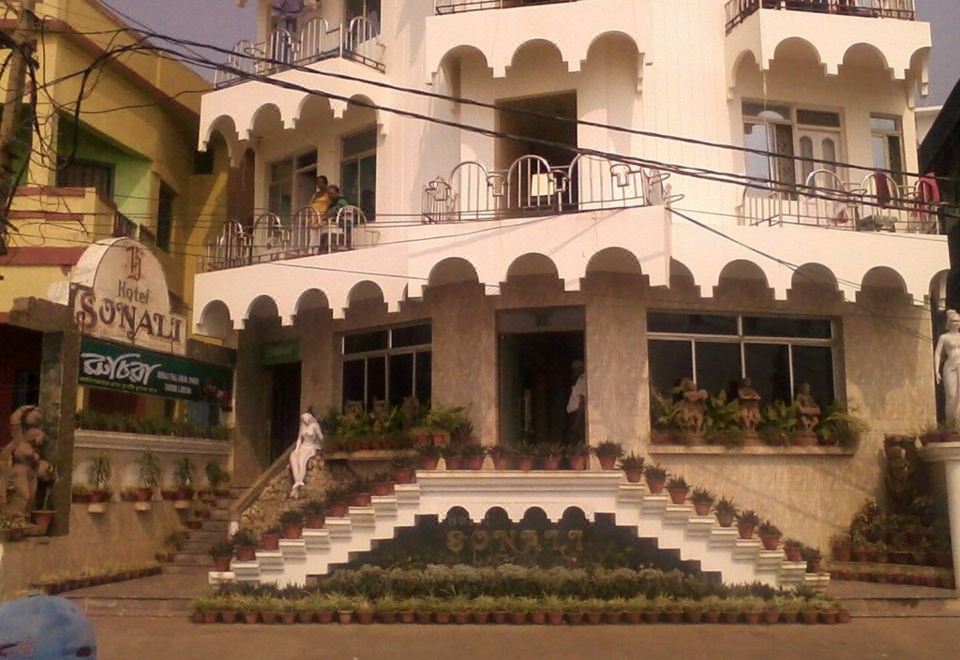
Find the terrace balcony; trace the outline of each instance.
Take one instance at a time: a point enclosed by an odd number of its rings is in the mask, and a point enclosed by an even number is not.
[[[435,14],[440,15],[494,9],[502,9],[538,5],[574,2],[578,0],[435,0]]]
[[[728,33],[746,20],[746,18],[763,9],[812,12],[824,14],[874,18],[889,18],[914,21],[916,17],[914,0],[728,0],[726,4],[726,29]]]
[[[846,181],[830,170],[816,170],[809,174],[803,186],[796,192],[779,185],[777,190],[750,187],[745,189],[739,215],[742,224],[752,226],[777,226],[787,224],[864,232],[887,232],[921,234],[940,234],[944,232],[940,221],[941,199],[936,180],[931,177],[897,180],[888,174],[880,173],[870,174],[860,181]]]
[[[315,18],[309,21],[296,33],[283,29],[274,30],[267,41],[254,43],[246,40],[238,42],[224,64],[215,74],[215,87],[220,88],[240,82],[252,76],[268,76],[296,65],[304,65],[328,59],[337,58],[355,61],[381,72],[385,71],[384,60],[385,45],[380,40],[378,27],[363,17],[356,17],[348,23],[331,27],[324,18]]]

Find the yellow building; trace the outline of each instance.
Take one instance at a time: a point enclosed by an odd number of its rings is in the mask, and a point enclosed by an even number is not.
[[[174,309],[189,316],[182,301],[192,299],[192,283],[201,246],[214,236],[226,215],[228,168],[226,150],[217,148],[199,155],[196,150],[199,98],[210,86],[201,76],[182,64],[147,50],[128,51],[108,58],[106,54],[140,42],[141,36],[97,0],[57,0],[36,5],[42,28],[35,53],[39,64],[31,82],[37,92],[23,99],[31,113],[25,113],[22,136],[30,142],[30,159],[13,174],[20,177],[9,217],[14,227],[9,236],[10,253],[0,258],[0,341],[18,357],[0,364],[0,384],[13,386],[0,387],[0,412],[4,415],[21,403],[35,403],[39,377],[41,335],[8,324],[15,298],[55,299],[65,303],[69,272],[89,243],[109,237],[128,236],[152,246],[167,275]],[[16,13],[4,8],[0,28],[10,32],[16,24]],[[5,440],[6,424],[0,425],[0,446]],[[40,130],[28,130],[31,123]]]

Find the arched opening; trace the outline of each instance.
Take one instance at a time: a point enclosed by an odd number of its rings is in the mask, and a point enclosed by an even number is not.
[[[225,303],[219,300],[215,300],[208,303],[201,312],[200,319],[197,325],[197,329],[199,333],[207,336],[225,339],[233,329],[230,313],[229,309]]]
[[[250,319],[258,319],[262,320],[266,319],[279,318],[278,306],[273,298],[267,295],[260,295],[253,300],[248,307],[245,318]]]
[[[358,305],[375,305],[384,303],[384,295],[382,290],[379,285],[374,282],[368,280],[364,280],[354,285],[349,292],[347,300],[348,307],[352,308]]]
[[[873,292],[890,295],[898,296],[903,296],[907,295],[907,286],[902,276],[897,272],[891,268],[884,266],[877,266],[869,270],[862,278],[861,287],[862,292]]]
[[[511,282],[520,278],[530,278],[534,277],[549,278],[559,278],[558,268],[551,259],[543,254],[535,253],[528,253],[517,258],[512,262],[508,268],[506,275],[506,281]]]
[[[721,271],[715,292],[717,296],[740,295],[764,297],[770,294],[769,284],[765,273],[758,264],[745,260],[736,260],[726,265]]]
[[[462,258],[453,257],[442,260],[432,267],[428,279],[428,287],[436,287],[464,283],[479,283],[479,277],[476,270],[470,262]]]
[[[791,292],[797,294],[820,297],[825,296],[832,297],[840,293],[836,277],[831,270],[822,264],[814,263],[809,263],[801,266],[793,273],[791,281]]]
[[[329,309],[329,302],[325,293],[318,289],[309,289],[300,296],[295,307],[295,314],[299,317],[311,312],[316,312]]]

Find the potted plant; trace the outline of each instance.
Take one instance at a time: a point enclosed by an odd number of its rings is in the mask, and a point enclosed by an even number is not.
[[[290,540],[296,540],[302,538],[304,519],[303,513],[299,510],[295,509],[289,509],[281,513],[279,517],[279,522],[283,529],[283,538]]]
[[[143,503],[149,502],[152,498],[155,490],[159,485],[161,474],[161,469],[158,457],[153,451],[147,451],[135,460],[138,470],[138,476],[140,485],[136,490],[137,501]]]
[[[694,488],[691,498],[693,505],[698,516],[708,516],[714,503],[716,498],[709,490],[702,488]]]
[[[526,472],[532,471],[534,468],[536,451],[534,447],[526,443],[522,443],[513,449],[513,454],[512,459],[514,469]]]
[[[488,623],[491,613],[496,606],[496,598],[485,595],[480,595],[471,600],[470,606],[472,619],[475,624],[484,625]]]
[[[257,543],[252,531],[242,528],[233,534],[230,541],[235,550],[237,561],[253,561],[255,557]]]
[[[112,472],[112,463],[106,455],[100,454],[93,457],[88,468],[88,481],[90,488],[90,502],[93,504],[101,503],[109,500],[110,494],[108,487]]]
[[[492,459],[494,470],[501,471],[508,470],[510,466],[511,454],[509,448],[501,445],[488,447],[487,453]]]
[[[177,497],[176,504],[177,508],[185,508],[185,504],[192,499],[194,494],[193,483],[194,465],[191,459],[187,456],[183,456],[176,461],[174,468],[174,477],[177,493]]]
[[[671,396],[651,387],[650,400],[652,427],[651,434],[651,444],[660,445],[673,443],[679,428],[679,409]]]
[[[209,553],[214,562],[214,570],[218,572],[229,572],[231,560],[235,550],[233,543],[229,541],[219,541],[210,548]]]
[[[545,614],[546,620],[552,625],[562,625],[564,621],[564,599],[555,595],[547,595],[542,602],[542,608]]]
[[[378,473],[372,477],[371,481],[372,481],[371,489],[374,496],[382,497],[391,495],[395,492],[394,488],[395,484],[392,473]]]
[[[658,464],[648,465],[644,468],[644,475],[647,486],[651,494],[656,495],[661,494],[665,485],[668,473],[665,468],[663,468]]]
[[[796,539],[788,538],[783,543],[786,560],[792,562],[798,562],[802,561],[803,544]]]
[[[539,453],[542,470],[554,471],[559,470],[563,459],[563,447],[556,443],[545,443],[539,446]]]
[[[416,620],[416,612],[419,608],[419,599],[415,598],[406,598],[398,601],[397,604],[397,611],[400,622],[404,624],[413,624]]]
[[[761,521],[759,515],[752,510],[746,510],[741,512],[737,517],[738,532],[741,539],[752,539],[755,531]]]
[[[349,489],[342,485],[340,486],[335,486],[327,490],[325,495],[326,499],[326,514],[330,517],[343,517],[347,515],[348,511],[348,499],[350,495]]]
[[[780,530],[769,521],[763,521],[757,528],[758,534],[765,550],[773,551],[778,549],[782,534]]]
[[[704,403],[704,418],[703,431],[708,444],[725,446],[729,448],[742,446],[743,442],[739,404],[738,400],[728,401],[726,392],[721,392],[717,395],[708,397]]]
[[[734,501],[725,497],[721,497],[714,505],[714,510],[718,523],[722,527],[731,527],[736,517],[738,512],[736,507]]]
[[[566,456],[570,469],[574,471],[582,471],[587,469],[589,461],[589,447],[581,443],[566,448]]]
[[[205,472],[209,486],[215,496],[222,496],[228,494],[222,487],[229,482],[232,475],[216,461],[208,461],[205,466]]]
[[[831,548],[834,560],[841,562],[849,562],[852,558],[852,541],[848,533],[834,535],[831,540]]]
[[[482,469],[485,455],[485,448],[478,442],[470,441],[463,444],[461,447],[462,467],[467,470],[478,471]]]
[[[260,546],[263,551],[277,551],[279,548],[279,541],[282,535],[282,526],[274,524],[266,528],[260,535]]]
[[[322,529],[325,524],[326,503],[321,499],[311,499],[304,503],[302,510],[304,517],[304,527],[308,529]]]
[[[641,623],[642,619],[642,613],[648,605],[648,599],[643,595],[639,595],[626,599],[624,607],[624,618],[628,624],[636,625]]]
[[[372,624],[376,610],[374,605],[368,599],[359,599],[354,606],[354,612],[356,615],[358,623],[362,625],[367,625]]]
[[[91,501],[91,493],[89,488],[81,484],[74,484],[71,491],[71,503],[89,504]]]
[[[388,594],[376,601],[375,606],[377,619],[382,623],[387,625],[394,624],[397,619],[398,601],[392,596]]]
[[[721,621],[723,607],[721,598],[715,595],[706,597],[701,600],[701,606],[703,614],[703,622],[710,624],[717,624]]]
[[[446,468],[448,470],[460,470],[462,467],[463,458],[461,452],[461,447],[453,444],[448,444],[441,447],[441,455],[444,459]]]
[[[643,475],[643,469],[645,461],[644,457],[640,456],[633,452],[630,453],[620,460],[620,467],[624,470],[628,483],[639,483]]]
[[[807,563],[806,572],[815,574],[821,572],[822,555],[818,549],[807,546],[803,546],[801,553],[801,559]]]
[[[741,607],[744,619],[749,624],[758,624],[763,616],[765,607],[764,600],[756,596],[746,596],[741,601]]]
[[[680,476],[671,476],[666,483],[666,488],[671,498],[672,503],[679,506],[685,502],[690,489],[684,478]]]
[[[782,401],[775,401],[763,409],[761,426],[758,433],[765,444],[773,446],[783,446],[789,443],[793,437],[797,424],[797,409],[795,404],[788,404]]]
[[[616,467],[616,463],[624,454],[621,444],[616,442],[607,440],[600,443],[593,448],[593,452],[597,457],[602,470],[614,470]]]
[[[859,416],[855,410],[848,409],[845,403],[837,401],[828,408],[827,414],[818,430],[822,443],[826,445],[838,445],[843,448],[852,449],[856,448],[863,434],[869,431],[869,426],[864,419]]]
[[[441,447],[428,442],[428,444],[420,445],[417,449],[421,469],[426,470],[436,470],[438,466],[441,455]]]

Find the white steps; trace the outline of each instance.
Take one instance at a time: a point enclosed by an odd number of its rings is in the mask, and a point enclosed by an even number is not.
[[[372,497],[369,507],[350,507],[346,517],[327,519],[325,529],[305,529],[302,539],[281,541],[278,551],[258,551],[254,562],[234,562],[229,573],[210,573],[210,582],[231,581],[273,583],[283,586],[304,584],[307,576],[327,574],[332,566],[348,562],[359,553],[370,551],[375,541],[394,538],[397,530],[415,525],[417,515],[435,515],[443,520],[453,508],[465,509],[472,520],[481,521],[491,508],[501,507],[513,521],[519,521],[530,508],[540,508],[551,521],[559,521],[568,508],[578,508],[592,521],[599,513],[615,515],[616,525],[636,528],[638,537],[655,539],[660,549],[677,551],[683,561],[698,561],[703,572],[719,572],[725,583],[761,582],[772,586],[793,587],[805,584],[824,589],[829,575],[806,575],[804,562],[787,562],[781,550],[765,551],[759,539],[740,539],[736,529],[719,527],[713,516],[697,516],[691,504],[674,505],[666,494],[651,495],[643,484],[626,483],[618,471],[570,472],[420,471],[414,484],[396,485],[394,495]]]

